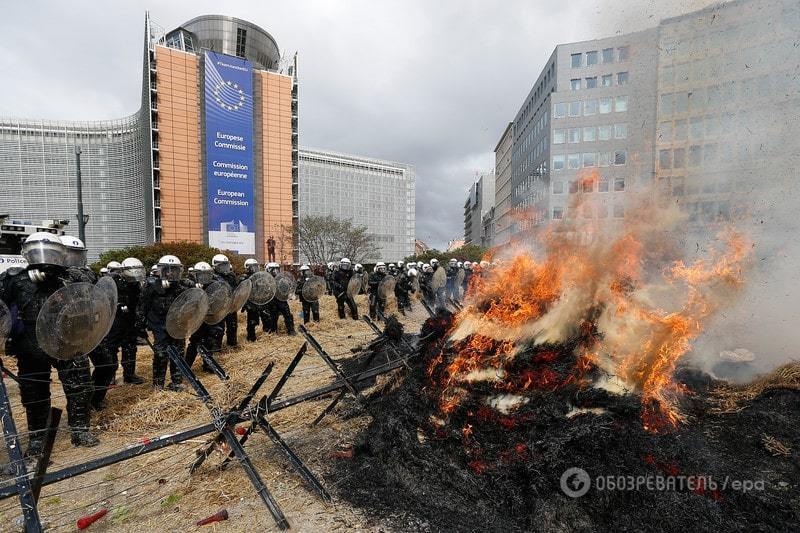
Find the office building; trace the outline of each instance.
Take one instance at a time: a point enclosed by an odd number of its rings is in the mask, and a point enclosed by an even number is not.
[[[511,238],[511,231],[512,213],[511,209],[512,183],[512,168],[511,164],[513,144],[513,122],[510,122],[506,127],[494,151],[495,157],[495,196],[493,216],[493,246],[501,246],[507,244]]]
[[[371,158],[313,149],[301,149],[299,155],[299,193],[300,217],[330,215],[340,219],[348,219],[358,226],[365,226],[374,237],[379,248],[374,260],[398,261],[415,253],[415,171],[413,166]]]
[[[494,207],[495,195],[495,179],[494,170],[479,176],[470,188],[467,199],[464,205],[464,238],[465,244],[473,244],[487,247],[491,246],[491,235],[486,235],[484,228],[484,219]],[[491,223],[488,230],[491,234]]]
[[[297,90],[296,63],[282,60],[276,41],[263,29],[245,20],[215,15],[197,17],[167,32],[145,16],[141,107],[138,112],[118,120],[86,122],[0,119],[0,209],[19,219],[72,219],[66,231],[77,235],[75,176],[75,146],[80,146],[84,209],[89,218],[85,231],[91,259],[106,249],[157,242],[188,241],[207,244],[264,260],[266,233],[275,227],[293,227],[297,216]],[[288,260],[297,255],[295,245]]]

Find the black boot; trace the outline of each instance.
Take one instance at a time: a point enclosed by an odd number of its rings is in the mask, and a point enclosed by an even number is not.
[[[132,375],[124,375],[124,383],[131,384],[136,384],[136,385],[144,383],[144,379],[139,376],[135,374],[130,374]]]
[[[92,447],[96,446],[100,443],[99,439],[88,430],[88,428],[77,428],[71,430],[71,441],[74,446],[79,447]]]

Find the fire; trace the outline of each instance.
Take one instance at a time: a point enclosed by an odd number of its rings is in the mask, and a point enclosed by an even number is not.
[[[430,361],[429,374],[438,387],[440,408],[447,415],[461,404],[471,383],[483,382],[499,393],[512,394],[532,390],[552,391],[569,384],[587,385],[587,377],[594,369],[620,380],[626,389],[642,396],[644,426],[654,431],[674,426],[684,420],[678,406],[681,390],[671,379],[677,364],[703,330],[703,326],[742,286],[752,244],[743,236],[729,227],[718,237],[723,246],[691,264],[679,259],[676,231],[681,220],[677,210],[655,207],[644,195],[638,207],[627,210],[625,219],[610,231],[582,213],[594,211],[598,194],[575,194],[567,210],[573,217],[550,227],[539,236],[538,253],[522,248],[507,258],[499,258],[489,273],[473,277],[464,309],[455,318],[446,352]],[[576,361],[567,372],[556,369],[566,353]],[[594,172],[581,178],[587,183],[600,179]]]

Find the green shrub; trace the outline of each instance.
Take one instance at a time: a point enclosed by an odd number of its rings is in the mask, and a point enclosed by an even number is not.
[[[243,272],[244,256],[240,256],[234,252],[226,251],[187,241],[165,243],[156,243],[145,246],[138,246],[109,250],[101,254],[99,260],[90,266],[96,273],[110,261],[121,261],[129,257],[139,258],[145,264],[145,269],[149,271],[150,267],[158,262],[163,255],[173,255],[178,257],[186,269],[200,261],[204,261],[210,264],[213,256],[219,253],[224,253],[229,259],[235,271],[239,273]]]

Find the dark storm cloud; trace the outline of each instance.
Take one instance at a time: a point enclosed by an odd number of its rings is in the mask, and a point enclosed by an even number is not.
[[[378,2],[374,1],[262,2],[225,3],[222,13],[250,20],[273,34],[284,54],[299,52],[301,146],[330,149],[413,164],[417,172],[417,236],[438,248],[463,234],[462,210],[466,192],[477,173],[494,168],[493,148],[556,44],[614,33],[615,16],[647,21],[648,2],[636,11],[628,1],[595,1],[428,1]],[[152,20],[169,29],[197,15],[221,12],[220,2],[196,1],[188,2],[15,2],[5,6],[1,25],[0,66],[4,81],[0,86],[0,115],[52,119],[89,119],[116,118],[138,110],[141,87],[142,42],[144,11],[150,8]]]

